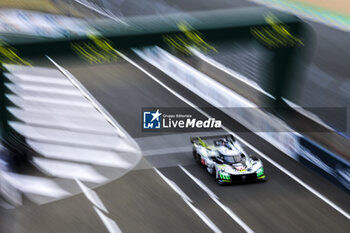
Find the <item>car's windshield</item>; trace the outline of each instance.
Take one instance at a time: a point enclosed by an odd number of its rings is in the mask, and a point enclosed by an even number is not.
[[[227,163],[232,163],[230,164],[234,163],[238,163],[242,162],[242,158],[241,155],[236,155],[234,156],[223,156],[224,161]]]

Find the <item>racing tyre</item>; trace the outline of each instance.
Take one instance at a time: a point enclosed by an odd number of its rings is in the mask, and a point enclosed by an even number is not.
[[[193,153],[194,160],[198,163],[200,163],[200,158],[198,154],[194,149],[192,153]]]
[[[217,178],[216,181],[219,185],[223,185],[222,186],[226,184],[225,182],[220,179]]]
[[[210,175],[215,176],[216,175],[216,171],[215,166],[213,167],[207,167],[207,170]]]

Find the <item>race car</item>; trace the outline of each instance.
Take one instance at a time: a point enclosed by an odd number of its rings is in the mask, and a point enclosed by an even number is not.
[[[206,167],[208,173],[214,176],[218,184],[222,185],[227,183],[253,181],[264,181],[265,177],[263,164],[261,160],[253,156],[249,156],[243,149],[237,140],[231,135],[219,135],[221,136],[198,137],[190,139],[193,145],[193,156],[196,161]],[[210,143],[204,141],[204,140],[212,139]]]

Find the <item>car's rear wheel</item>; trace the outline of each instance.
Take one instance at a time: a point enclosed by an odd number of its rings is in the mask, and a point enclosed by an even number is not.
[[[192,154],[193,153],[194,160],[199,163],[200,163],[200,157],[196,151],[197,150],[193,150]]]

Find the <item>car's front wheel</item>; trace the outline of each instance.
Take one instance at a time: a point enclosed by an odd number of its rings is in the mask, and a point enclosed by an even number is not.
[[[225,185],[226,184],[223,180],[216,178],[216,182],[220,185]]]
[[[216,175],[216,171],[215,166],[208,166],[207,169],[208,173],[213,176]]]

